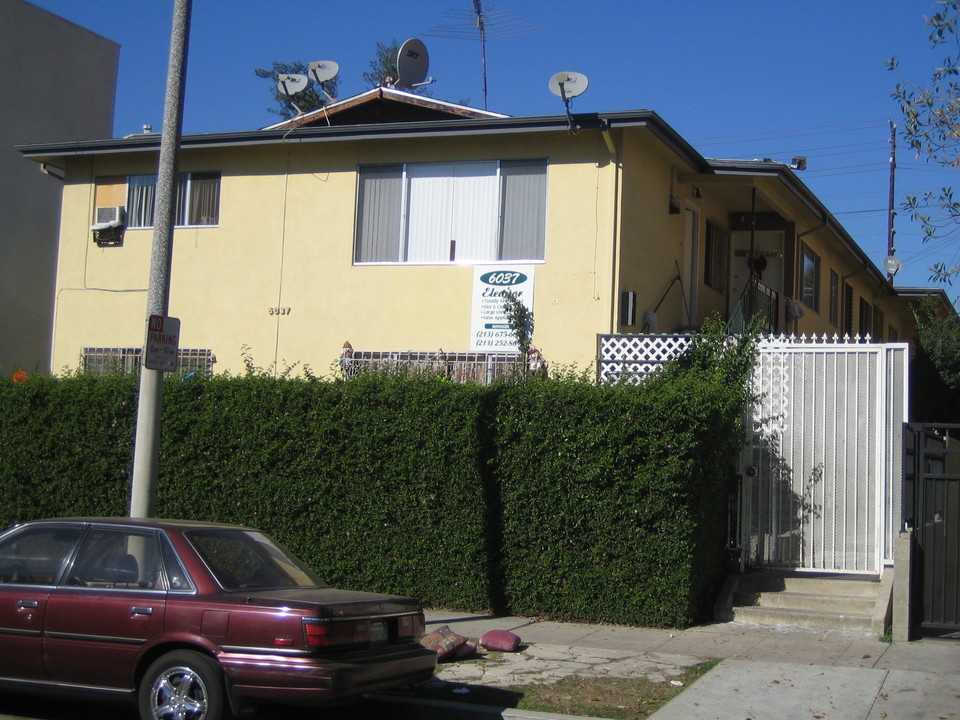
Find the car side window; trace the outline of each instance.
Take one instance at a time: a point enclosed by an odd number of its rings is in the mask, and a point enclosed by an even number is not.
[[[28,530],[13,534],[0,542],[0,583],[49,585],[55,583],[65,560],[73,550],[82,532],[79,528],[45,528]]]
[[[161,551],[164,565],[166,570],[167,584],[168,589],[174,591],[191,591],[194,589],[191,581],[167,538],[161,536]]]
[[[84,540],[67,579],[67,584],[75,586],[133,590],[162,589],[161,565],[156,535],[152,533],[137,533],[119,529],[93,529]]]

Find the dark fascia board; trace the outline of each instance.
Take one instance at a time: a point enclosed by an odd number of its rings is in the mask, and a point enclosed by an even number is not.
[[[951,302],[947,293],[942,287],[898,287],[896,290],[898,296],[909,301],[917,301],[925,297],[932,296],[936,298],[941,304],[945,311],[954,315],[960,315],[956,306]]]
[[[722,160],[708,159],[714,174],[722,176],[738,175],[749,177],[776,178],[815,215],[819,218],[826,228],[839,237],[842,243],[890,294],[896,294],[896,290],[882,271],[878,268],[841,224],[787,164],[768,160]]]
[[[331,142],[376,139],[451,137],[570,131],[567,115],[545,116],[441,120],[344,126],[312,127],[187,135],[181,137],[180,148],[186,150],[296,143]],[[710,171],[707,161],[653,111],[638,110],[624,112],[596,114],[574,114],[571,119],[584,130],[639,127],[646,128],[694,169],[704,173]],[[161,134],[152,133],[112,139],[24,145],[15,147],[25,158],[62,167],[68,157],[159,151]]]

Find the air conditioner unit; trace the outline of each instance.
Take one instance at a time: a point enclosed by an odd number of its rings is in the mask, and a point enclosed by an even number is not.
[[[94,231],[100,231],[115,228],[123,227],[125,208],[122,206],[107,206],[96,208],[96,222],[90,229]]]

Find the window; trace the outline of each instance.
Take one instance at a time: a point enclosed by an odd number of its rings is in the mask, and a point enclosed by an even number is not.
[[[878,342],[882,342],[884,338],[885,317],[883,311],[878,307],[874,305],[873,308],[873,339]]]
[[[63,564],[72,552],[81,534],[81,530],[70,528],[33,528],[9,535],[0,546],[0,583],[29,584],[49,585],[57,581]]]
[[[852,286],[844,282],[843,291],[843,326],[842,330],[843,334],[848,336],[853,334],[853,318],[854,292]]]
[[[862,337],[872,334],[873,327],[872,324],[872,305],[863,298],[861,298],[859,305],[860,310],[859,323],[859,335]]]
[[[544,260],[546,200],[546,159],[532,160],[366,166],[359,169],[356,233],[354,259],[356,263],[418,263],[487,262],[502,260]]]
[[[67,580],[67,584],[77,586],[114,589],[141,590],[157,589],[158,583],[162,584],[160,555],[156,538],[153,534],[131,533],[123,530],[105,529],[93,529],[85,536]]]
[[[812,310],[819,311],[820,281],[820,257],[805,244],[802,244],[801,301]]]
[[[835,328],[838,324],[839,320],[839,309],[840,299],[839,295],[840,289],[840,279],[838,273],[831,269],[830,274],[829,301],[829,321]]]
[[[220,173],[184,173],[179,176],[175,192],[176,197],[175,226],[204,225],[217,225],[219,220],[220,182],[221,178]],[[153,226],[156,197],[156,175],[132,175],[127,180],[127,228],[144,228]]]
[[[139,372],[143,348],[125,348],[83,347],[81,358],[83,371],[89,375],[101,376],[115,373],[130,374]],[[195,372],[202,375],[211,373],[216,359],[211,350],[205,349],[179,349],[177,373],[184,374]]]
[[[725,291],[726,287],[728,248],[729,232],[716,221],[708,218],[706,224],[704,281],[706,285],[720,292]]]

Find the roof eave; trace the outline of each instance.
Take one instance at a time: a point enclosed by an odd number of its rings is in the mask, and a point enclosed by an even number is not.
[[[458,119],[356,125],[311,127],[187,135],[180,138],[181,149],[203,149],[297,143],[340,142],[353,140],[479,136],[486,135],[569,131],[569,118],[565,115],[554,116],[496,117],[473,119]],[[25,158],[60,166],[70,157],[127,153],[159,152],[160,134],[143,134],[105,140],[91,140],[25,145],[15,147]],[[583,128],[607,131],[613,128],[644,127],[692,166],[703,171],[708,170],[707,161],[657,115],[650,111],[639,110],[607,114],[573,115],[574,121]]]

